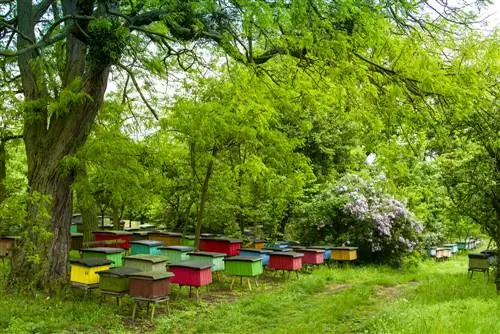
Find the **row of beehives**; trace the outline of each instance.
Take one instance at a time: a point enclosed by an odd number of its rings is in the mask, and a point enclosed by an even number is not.
[[[227,275],[235,277],[255,277],[262,274],[264,267],[274,270],[299,271],[305,265],[317,265],[329,260],[346,261],[352,261],[357,259],[357,247],[339,247],[319,246],[307,248],[293,249],[288,248],[283,244],[270,245],[273,250],[263,249],[238,249],[238,255],[216,252],[196,251],[188,246],[162,246],[161,242],[151,240],[131,241],[131,256],[124,256],[124,249],[106,247],[85,249],[81,250],[81,259],[71,261],[71,282],[88,286],[99,284],[100,289],[105,292],[118,293],[124,293],[128,291],[131,296],[151,299],[163,297],[169,290],[169,285],[174,284],[198,288],[212,283],[212,274],[216,272],[223,272]]]
[[[430,247],[428,250],[428,255],[437,259],[445,259],[449,258],[455,254],[460,250],[469,250],[474,249],[482,242],[478,239],[470,239],[464,242],[459,242],[451,244],[444,244],[438,247]]]

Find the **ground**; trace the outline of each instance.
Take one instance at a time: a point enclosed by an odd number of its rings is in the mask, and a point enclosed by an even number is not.
[[[0,332],[5,333],[156,333],[301,333],[489,333],[500,333],[499,309],[500,301],[492,281],[488,282],[482,274],[475,274],[471,281],[466,277],[467,257],[463,255],[445,262],[424,261],[416,270],[396,270],[384,267],[322,267],[303,274],[300,278],[273,276],[267,273],[250,292],[247,285],[235,284],[233,291],[229,291],[229,280],[223,278],[207,291],[203,289],[200,294],[202,299],[188,298],[188,289],[173,288],[170,316],[161,307],[153,323],[146,321],[144,313],[140,313],[139,321],[131,322],[131,301],[126,299],[119,310],[111,300],[101,303],[98,294],[83,300],[80,291],[64,290],[58,296],[34,295],[27,296],[8,292],[0,299]]]

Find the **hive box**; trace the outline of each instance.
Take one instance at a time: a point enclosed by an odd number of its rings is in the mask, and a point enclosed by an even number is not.
[[[267,247],[267,246],[263,248],[265,250],[275,252],[293,252],[293,250],[292,249],[287,247],[288,248],[279,248]]]
[[[124,250],[120,248],[100,247],[90,248],[80,249],[80,254],[82,259],[91,258],[101,258],[106,259],[112,261],[112,267],[119,267],[123,266],[122,257],[124,254]]]
[[[147,231],[135,231],[133,232],[132,233],[132,241],[147,240],[149,240],[148,234],[150,233]]]
[[[274,252],[270,254],[270,258],[268,266],[269,269],[294,271],[302,269],[302,259],[305,254],[293,252]]]
[[[458,247],[457,244],[444,244],[443,247],[448,248],[450,248],[452,253],[454,254],[458,251]]]
[[[436,259],[443,259],[451,257],[451,250],[447,248],[438,247],[437,249],[436,247]]]
[[[357,259],[357,252],[358,248],[356,247],[333,247],[332,250],[332,259],[336,261],[352,261]]]
[[[256,249],[263,249],[266,241],[261,239],[255,239],[254,241],[253,239],[251,246]]]
[[[0,257],[8,257],[12,254],[12,250],[15,245],[16,241],[19,237],[9,236],[4,236],[0,237]]]
[[[70,260],[71,266],[70,281],[76,283],[88,285],[97,284],[99,283],[99,277],[97,272],[106,270],[110,269],[111,261],[106,259],[100,258],[89,258],[85,259]]]
[[[315,265],[324,263],[324,250],[320,249],[308,249],[304,248],[299,250],[300,252],[304,254],[304,256],[302,259],[302,264],[307,265]]]
[[[242,240],[236,239],[232,239],[220,237],[204,237],[200,239],[199,249],[203,251],[209,252],[224,253],[230,256],[235,256],[239,255],[239,250],[241,247]]]
[[[258,256],[262,258],[262,260],[263,266],[267,266],[269,262],[270,255],[269,254],[273,252],[269,250],[268,250],[252,248],[241,248],[240,251],[240,256]]]
[[[181,245],[185,246],[194,247],[195,245],[195,236],[191,235],[186,235],[182,237],[181,241]]]
[[[225,267],[224,272],[229,275],[238,276],[243,276],[248,277],[261,275],[263,272],[263,267],[262,258],[259,256],[236,256],[232,257],[228,257],[224,259]]]
[[[124,267],[120,268],[114,268],[98,272],[99,278],[99,288],[104,291],[116,292],[118,293],[125,292],[129,290],[129,286],[128,275],[140,272],[140,270],[135,268],[129,268]]]
[[[151,240],[157,240],[162,241],[165,245],[169,246],[176,245],[180,245],[182,234],[180,233],[159,231],[149,232],[148,238]]]
[[[310,246],[309,249],[320,249],[324,251],[323,257],[324,255],[324,260],[326,261],[331,259],[331,257],[333,246]]]
[[[460,241],[456,243],[459,250],[466,250],[467,248],[467,242],[463,241]]]
[[[185,261],[178,263],[172,264],[169,268],[169,270],[176,275],[172,278],[171,283],[180,285],[185,286],[198,287],[208,285],[212,283],[212,277],[211,264],[207,263],[203,263],[191,261]]]
[[[151,271],[147,272],[141,272],[128,275],[129,279],[129,295],[132,297],[138,297],[142,298],[153,299],[160,298],[168,296],[170,289],[170,280],[174,275],[173,273],[165,271]]]
[[[71,250],[78,250],[82,248],[83,246],[83,233],[71,233]]]
[[[285,249],[291,249],[287,243],[281,242],[277,242],[279,243],[273,243],[267,244],[263,247],[266,249],[271,250],[281,251]]]
[[[103,241],[114,241],[118,242],[114,246],[121,248],[126,249],[130,249],[130,241],[132,241],[132,233],[124,231],[97,231],[93,232],[94,238],[96,242]],[[108,247],[107,243],[102,243],[101,247]],[[109,246],[109,247],[113,247],[113,246]]]
[[[132,255],[143,254],[158,255],[160,254],[159,247],[163,245],[164,244],[160,241],[156,240],[140,240],[136,241],[132,241],[130,242],[131,246],[131,253]]]
[[[428,252],[429,256],[434,257],[436,256],[436,247],[430,247],[429,249],[428,247]]]
[[[185,246],[160,246],[159,249],[160,255],[168,258],[170,264],[178,263],[184,261],[186,261],[190,259],[189,252],[193,252],[195,250],[193,247]]]
[[[190,256],[190,261],[208,264],[210,264],[212,272],[224,270],[224,258],[226,255],[225,253],[207,252],[200,251],[198,252],[191,252],[187,254]]]
[[[135,268],[140,270],[144,272],[152,272],[150,271],[159,272],[167,272],[167,258],[161,256],[155,255],[133,255],[124,257],[124,266],[128,268]]]
[[[489,260],[489,256],[486,254],[468,254],[469,265],[468,263],[469,270],[475,270],[473,269],[484,270],[489,269],[489,264],[490,266]]]

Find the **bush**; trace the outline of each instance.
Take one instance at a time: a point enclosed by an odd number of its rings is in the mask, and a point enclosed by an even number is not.
[[[404,204],[393,197],[383,192],[376,182],[367,182],[357,175],[347,174],[338,181],[329,184],[315,195],[310,203],[303,206],[302,211],[302,218],[298,227],[301,241],[306,244],[319,243],[332,243],[336,245],[350,245],[359,247],[360,260],[364,262],[383,263],[399,267],[403,262],[404,257],[416,251],[420,244],[423,229],[423,225],[409,212]]]

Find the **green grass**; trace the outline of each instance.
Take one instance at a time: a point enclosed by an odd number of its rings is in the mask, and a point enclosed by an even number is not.
[[[66,291],[57,297],[29,296],[8,293],[0,299],[0,333],[141,333],[145,332],[170,333],[405,333],[500,333],[500,324],[498,317],[500,298],[496,293],[493,283],[487,283],[480,273],[471,280],[466,277],[467,260],[464,255],[446,262],[437,263],[430,261],[423,262],[418,269],[407,271],[396,270],[384,267],[361,267],[331,268],[322,267],[309,274],[303,274],[298,280],[294,277],[287,279],[271,277],[268,273],[259,286],[251,291],[244,285],[235,284],[235,290],[228,291],[228,279],[215,282],[208,293],[202,289],[200,302],[187,298],[187,290],[174,287],[171,304],[171,314],[167,315],[161,308],[153,324],[145,321],[144,312],[140,313],[142,320],[131,323],[131,300],[126,300],[120,310],[110,301],[100,305],[98,295],[83,301],[80,291]]]

